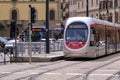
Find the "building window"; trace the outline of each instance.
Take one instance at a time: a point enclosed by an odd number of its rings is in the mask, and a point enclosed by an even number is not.
[[[100,14],[99,18],[102,19],[102,15]]]
[[[77,2],[76,0],[73,0],[73,1],[74,6]]]
[[[18,1],[16,0],[10,0],[13,1]]]
[[[55,11],[54,10],[50,10],[50,20],[55,20]]]
[[[107,2],[103,1],[103,9],[106,9],[106,3]]]
[[[84,4],[82,0],[82,9],[84,6]]]
[[[17,11],[16,10],[12,10],[11,20],[12,19],[13,20],[17,20]]]
[[[93,6],[93,0],[91,0],[91,6]]]
[[[32,1],[37,1],[35,0],[29,0]]]
[[[108,18],[108,21],[112,22],[112,20],[113,14],[111,12]]]
[[[93,18],[93,14],[91,14],[92,19]]]
[[[100,0],[96,0],[96,5],[98,5],[99,1]]]
[[[49,0],[52,1],[56,1],[54,0]]]
[[[118,0],[115,0],[115,7],[119,6],[118,5]]]
[[[78,10],[80,6],[79,2],[78,1]]]
[[[118,23],[118,14],[120,13],[116,12],[115,13],[115,22]]]
[[[114,2],[110,1],[108,3],[107,1],[108,7],[109,8],[113,8],[113,3]]]
[[[98,18],[98,13],[96,13],[96,18]]]

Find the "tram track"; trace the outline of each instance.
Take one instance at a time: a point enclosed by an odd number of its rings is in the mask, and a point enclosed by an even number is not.
[[[32,69],[42,67],[51,65],[58,64],[64,62],[63,60],[61,61],[51,63],[44,65],[46,64],[42,65],[38,65],[33,67],[27,68],[22,69],[13,71],[11,73],[5,74],[0,74],[0,78],[5,77],[12,74],[19,72],[22,72],[23,71]]]
[[[22,69],[13,71],[10,73],[2,74],[1,73],[0,78],[4,78],[8,76],[16,74],[20,72],[23,73],[21,72],[25,73],[24,72],[34,69],[32,70],[36,69],[38,70],[42,69],[46,69],[45,68],[47,69],[41,72],[38,72],[34,74],[30,74],[20,77],[19,77],[16,79],[14,80],[36,80],[36,79],[44,74],[51,73],[53,70],[53,72],[61,69],[67,69],[68,67],[71,68],[74,66],[76,66],[80,64],[80,65],[84,65],[85,64],[90,63],[90,60],[83,61],[79,60],[79,62],[74,61],[72,62],[67,61],[70,62],[66,64],[66,61],[65,60],[61,60],[61,61],[54,62],[45,64],[40,64],[36,66]],[[108,61],[103,64],[98,65],[100,64],[96,63],[92,65],[94,68],[82,68],[84,69],[88,69],[87,71],[82,73],[80,72],[79,74],[79,71],[77,75],[76,73],[75,76],[74,73],[71,75],[74,75],[74,76],[73,76],[70,78],[66,80],[80,80],[78,79],[85,80],[89,80],[89,76],[94,72],[100,69],[113,63],[120,60],[120,58],[115,58],[117,59],[110,60],[108,63]],[[120,72],[116,72],[118,73],[114,74],[107,79],[107,80],[111,80],[114,76],[115,75],[116,75]],[[100,58],[96,59],[98,60],[94,59],[96,60],[92,60],[92,61],[103,60]],[[70,75],[67,73],[65,73],[65,75]],[[60,66],[59,67],[55,65],[60,65]],[[63,65],[60,64],[65,64]],[[52,67],[55,66],[57,67]],[[62,75],[64,74],[59,74]],[[97,67],[96,65],[97,64]]]
[[[85,63],[89,61],[90,60],[84,60],[81,62],[79,62],[66,65],[52,69],[46,70],[46,71],[35,74],[29,75],[24,77],[18,78],[16,79],[19,80],[27,79],[30,80],[35,80],[35,79],[43,74],[53,71],[57,70],[68,67],[79,64]],[[77,78],[82,77],[82,75],[77,75],[69,79],[66,80],[73,80]],[[69,59],[68,58],[68,60],[69,60]],[[84,75],[84,74],[83,73],[83,75]]]
[[[85,63],[81,61],[81,62],[74,62],[74,63],[69,63],[69,64],[60,67],[54,68],[54,69],[49,69],[45,71],[36,74],[29,75],[24,77],[18,78],[16,80],[22,80],[28,78],[28,80],[33,80],[39,76],[43,74],[51,71],[58,70],[66,67],[69,67],[69,66],[76,65],[76,64]],[[49,64],[47,64],[46,65],[44,64],[44,65],[37,65],[38,66],[30,67],[30,68],[24,68],[24,69],[16,70],[9,73],[5,73],[5,74],[0,74],[0,78],[3,78],[7,76],[11,75],[19,72],[27,71],[27,70],[36,69],[36,68],[41,68],[41,67],[50,66],[50,65],[56,65],[56,64],[60,64],[60,63],[66,62],[64,60],[61,60],[62,61],[54,62],[54,63],[49,63]],[[87,62],[85,61],[85,62]]]
[[[99,69],[109,65],[115,62],[120,60],[120,58],[113,60],[102,65],[95,67],[97,68],[92,69],[85,73],[84,72],[85,75],[83,79],[84,80],[89,80],[89,75],[93,72]],[[109,79],[110,78],[106,79],[109,80]],[[110,75],[110,77],[111,77],[111,76]],[[112,77],[113,77],[113,76],[112,75]]]
[[[111,61],[96,67],[97,68],[94,68],[82,74],[78,75],[75,76],[69,79],[66,80],[79,80],[79,78],[83,77],[82,80],[90,80],[89,77],[90,74],[97,70],[99,70],[99,69],[109,65],[115,62],[120,60],[120,58],[118,58],[116,59]],[[117,72],[111,76],[106,79],[107,80],[111,80],[115,77],[116,77],[117,74],[118,78],[119,79],[120,79],[120,71],[118,72]],[[98,60],[102,60],[100,59],[102,58],[98,59]],[[118,76],[118,75],[119,75],[119,76]]]
[[[117,79],[119,79],[120,80],[120,71],[118,72],[117,72],[112,76],[109,77],[105,80],[112,80],[117,77]]]
[[[17,78],[17,80],[21,80],[26,79],[31,80],[35,80],[35,78],[36,78],[43,74],[53,71],[61,69],[67,67],[71,66],[82,63],[85,63],[87,61],[83,62],[79,62],[66,65],[52,69],[47,70],[43,72],[37,73],[39,74],[34,74],[23,77],[19,78]]]

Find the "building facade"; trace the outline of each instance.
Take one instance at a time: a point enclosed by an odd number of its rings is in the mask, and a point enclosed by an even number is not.
[[[107,20],[106,19],[111,22],[120,23],[120,1],[118,0],[100,0],[99,6],[100,16],[99,18],[103,20]]]
[[[0,27],[0,36],[8,37],[9,39],[10,35],[10,31],[11,25],[10,27],[11,20],[15,19],[17,23],[16,22],[16,26],[19,30],[19,33],[23,32],[21,31],[24,30],[27,26],[28,28],[28,25],[30,21],[30,10],[29,5],[32,5],[30,6],[35,7],[36,11],[36,22],[32,25],[35,26],[43,26],[45,25],[46,13],[46,0],[0,0],[0,22],[3,26]],[[61,27],[61,0],[49,0],[49,27],[52,28],[56,28]],[[53,36],[53,33],[50,32],[50,36]]]
[[[120,1],[118,0],[88,0],[88,3],[87,3],[87,0],[69,0],[69,11],[70,17],[75,16],[86,16],[87,13],[89,17],[91,17],[98,18],[103,20],[107,20],[111,22],[113,22],[120,23]],[[88,13],[87,10],[87,5],[88,4]]]
[[[64,27],[65,25],[65,23],[67,19],[69,16],[69,0],[61,0],[61,5],[62,15],[61,13],[62,17],[61,19],[62,25],[60,26]]]

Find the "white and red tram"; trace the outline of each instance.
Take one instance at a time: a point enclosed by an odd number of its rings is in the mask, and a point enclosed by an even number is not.
[[[102,20],[96,19],[97,18],[85,17],[70,17],[72,18],[68,18],[68,20],[67,20],[64,32],[64,49],[65,57],[86,57],[93,58],[101,56],[106,55],[113,53],[119,52],[120,50],[120,25],[118,24],[113,24],[113,23]]]

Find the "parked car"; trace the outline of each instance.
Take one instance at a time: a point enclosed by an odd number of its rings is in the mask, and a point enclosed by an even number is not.
[[[12,47],[12,49],[15,45],[15,39],[11,40],[10,40],[6,43],[5,47]],[[16,40],[16,42],[19,42],[19,40]]]
[[[5,48],[7,52],[13,51],[13,50],[15,47],[15,39],[11,40],[10,40],[6,43]],[[16,40],[16,42],[19,42],[19,40]]]
[[[2,37],[0,37],[0,52],[3,52],[3,50],[5,46],[8,41],[8,40]]]
[[[0,37],[0,42],[4,44],[5,45],[8,41],[6,38]]]

